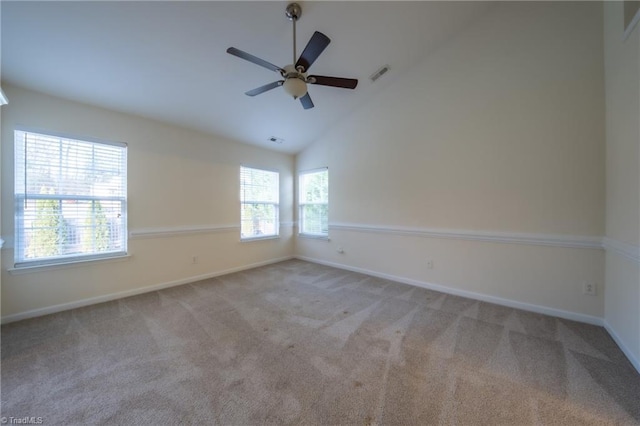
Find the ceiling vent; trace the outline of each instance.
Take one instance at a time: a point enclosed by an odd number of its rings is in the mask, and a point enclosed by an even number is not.
[[[282,144],[284,141],[284,139],[275,137],[276,136],[270,136],[268,140],[273,143]]]
[[[385,65],[379,69],[373,74],[370,76],[370,80],[373,82],[374,82],[389,71],[390,67],[387,65]]]

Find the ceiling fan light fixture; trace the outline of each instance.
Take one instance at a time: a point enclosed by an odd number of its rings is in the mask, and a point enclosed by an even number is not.
[[[305,82],[299,78],[295,77],[286,79],[283,85],[284,91],[295,99],[301,98],[303,96],[307,93],[307,86]]]

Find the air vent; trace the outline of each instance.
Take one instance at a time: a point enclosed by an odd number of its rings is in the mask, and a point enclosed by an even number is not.
[[[385,65],[379,69],[373,74],[370,77],[370,79],[373,83],[383,75],[388,72],[390,68],[388,65]]]
[[[273,143],[282,144],[284,141],[284,139],[275,137],[276,136],[272,136],[270,137],[269,137],[268,141]]]

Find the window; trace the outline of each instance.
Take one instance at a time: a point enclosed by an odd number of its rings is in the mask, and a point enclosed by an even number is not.
[[[15,140],[15,267],[31,266],[124,255],[127,249],[126,194],[126,173],[127,153],[125,144],[91,142],[23,131],[15,131]]]
[[[300,224],[299,233],[314,236],[328,236],[328,170],[326,169],[304,172],[299,175],[299,220]]]
[[[279,235],[279,172],[251,168],[242,166],[240,173],[241,225],[241,240],[275,237]]]

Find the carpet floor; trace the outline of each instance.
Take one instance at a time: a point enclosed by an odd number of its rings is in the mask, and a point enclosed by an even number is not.
[[[2,417],[41,417],[44,424],[187,424],[416,425],[420,424],[501,425],[640,424],[640,377],[604,328],[449,295],[303,261],[291,260],[234,274],[2,326],[1,355]]]

